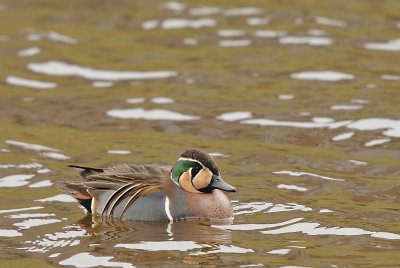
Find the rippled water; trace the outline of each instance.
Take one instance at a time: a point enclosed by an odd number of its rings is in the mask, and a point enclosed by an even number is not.
[[[0,267],[48,267],[57,266],[90,267],[218,266],[241,267],[397,267],[400,262],[400,195],[399,140],[400,136],[399,97],[400,5],[399,1],[226,1],[186,2],[138,1],[5,1],[0,2],[0,68],[2,72],[0,130]],[[216,158],[225,179],[240,190],[231,195],[236,221],[231,225],[198,222],[156,223],[105,221],[85,215],[74,200],[55,187],[56,181],[77,178],[75,171],[67,168],[68,163],[101,166],[122,162],[172,164],[180,152],[189,147],[196,147],[208,152]]]

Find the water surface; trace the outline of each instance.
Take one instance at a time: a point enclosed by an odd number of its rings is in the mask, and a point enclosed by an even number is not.
[[[229,1],[111,1],[17,1],[6,0],[0,3],[0,68],[2,72],[0,127],[0,267],[50,267],[59,266],[82,267],[199,267],[206,266],[251,267],[397,267],[400,261],[400,194],[399,141],[400,135],[399,98],[400,4],[396,1],[247,1],[242,3]],[[182,151],[192,147],[200,148],[215,157],[225,180],[240,190],[230,195],[236,212],[233,225],[200,222],[154,223],[107,221],[84,214],[73,199],[55,187],[59,180],[79,179],[75,170],[67,168],[68,164],[104,166],[119,162],[172,164]]]

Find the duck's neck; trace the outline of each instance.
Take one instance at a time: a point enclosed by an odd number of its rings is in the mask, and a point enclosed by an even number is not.
[[[172,181],[172,179],[168,179],[166,182],[165,190],[166,194],[166,198],[170,199],[169,200],[169,206],[170,212],[173,218],[176,220],[176,219],[185,218],[188,199],[187,192],[185,192],[182,188]]]

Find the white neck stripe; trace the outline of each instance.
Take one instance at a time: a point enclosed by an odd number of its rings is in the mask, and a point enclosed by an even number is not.
[[[174,220],[171,214],[170,209],[170,201],[168,197],[166,195],[165,204],[165,211],[168,218],[170,222],[173,222]]]

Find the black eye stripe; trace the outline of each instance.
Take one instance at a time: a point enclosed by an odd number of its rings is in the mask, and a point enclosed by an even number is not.
[[[197,167],[193,167],[191,170],[191,177],[192,179],[200,172],[201,168],[196,166]]]

